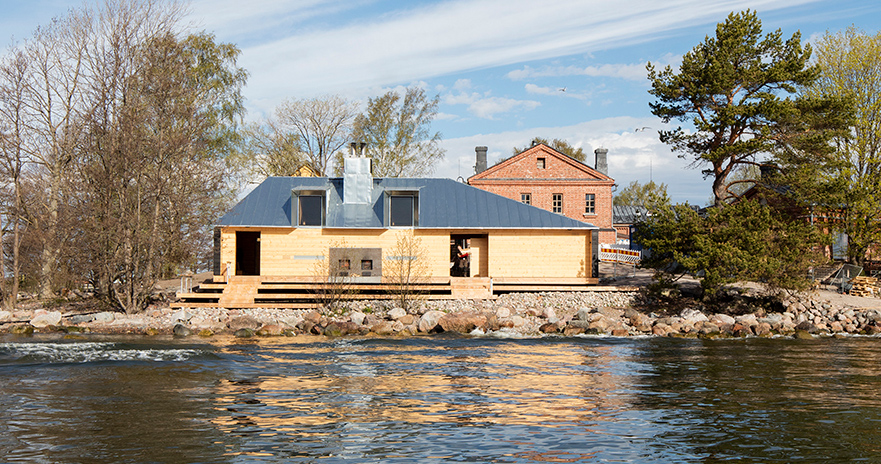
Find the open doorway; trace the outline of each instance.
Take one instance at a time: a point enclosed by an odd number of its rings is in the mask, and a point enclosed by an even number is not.
[[[260,232],[254,232],[236,231],[236,270],[235,275],[252,276],[260,275]]]
[[[470,251],[471,241],[470,236],[464,235],[451,235],[450,244],[450,263],[451,261],[450,274],[451,277],[470,277],[471,273],[470,269],[471,263],[471,249]]]

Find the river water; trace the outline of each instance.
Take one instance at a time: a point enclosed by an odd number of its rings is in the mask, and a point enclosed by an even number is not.
[[[799,462],[881,462],[881,339],[865,337],[807,340],[779,339],[692,340],[661,338],[534,338],[456,337],[327,339],[310,337],[260,339],[130,338],[92,336],[79,339],[0,337],[0,462],[72,463],[429,462],[632,462],[636,463]]]

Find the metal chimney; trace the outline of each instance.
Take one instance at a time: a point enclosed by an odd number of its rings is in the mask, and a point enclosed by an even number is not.
[[[486,170],[487,168],[487,152],[488,148],[485,146],[475,146],[476,158],[475,173],[478,174]]]
[[[371,159],[363,156],[366,149],[366,143],[359,144],[355,142],[351,143],[352,155],[344,160],[343,189],[343,204],[367,204],[371,200],[373,180],[371,173]],[[362,156],[358,154],[359,148]]]
[[[607,157],[608,149],[602,148],[597,148],[595,151],[595,170],[605,175],[608,175],[608,166]]]

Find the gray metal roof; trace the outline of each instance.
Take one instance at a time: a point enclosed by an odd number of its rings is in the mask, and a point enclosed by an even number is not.
[[[292,191],[324,191],[327,198],[325,228],[387,228],[384,209],[386,209],[385,192],[418,191],[418,228],[453,229],[515,229],[519,228],[580,229],[597,229],[594,225],[579,221],[507,198],[449,179],[401,178],[374,178],[371,199],[367,204],[343,204],[343,178],[307,177],[269,177],[218,220],[219,226],[292,227]]]
[[[623,206],[613,206],[612,212],[613,214],[613,224],[633,224],[647,217],[648,210],[643,206],[637,206],[625,205]]]

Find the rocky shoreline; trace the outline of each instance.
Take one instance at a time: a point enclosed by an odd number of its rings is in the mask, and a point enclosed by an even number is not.
[[[71,313],[42,309],[0,312],[0,332],[15,334],[50,333],[83,334],[128,334],[194,336],[234,335],[238,337],[316,335],[332,337],[347,336],[415,336],[446,332],[469,334],[499,333],[520,336],[576,336],[580,335],[692,337],[697,338],[754,337],[789,336],[803,338],[849,334],[881,335],[881,308],[864,308],[835,304],[810,295],[771,299],[739,290],[731,290],[727,306],[710,308],[694,300],[680,300],[674,312],[643,292],[524,293],[504,295],[495,300],[462,300],[416,301],[408,312],[388,301],[352,301],[342,308],[317,310],[193,308],[174,310],[157,306],[135,315],[111,312]]]

